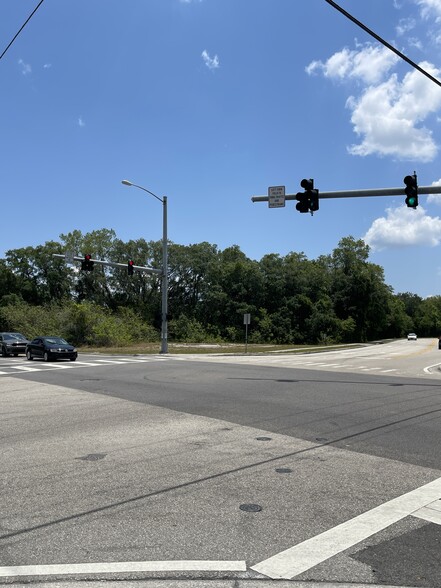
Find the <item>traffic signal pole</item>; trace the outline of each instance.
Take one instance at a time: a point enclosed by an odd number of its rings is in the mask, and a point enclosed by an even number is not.
[[[339,198],[372,197],[395,196],[403,196],[404,191],[402,187],[398,188],[390,188],[370,189],[356,190],[319,192],[319,196],[320,200],[324,199]],[[437,186],[418,186],[418,194],[441,194],[441,185]],[[269,201],[269,196],[252,196],[251,198],[252,202],[265,202]],[[285,194],[285,200],[297,201],[297,194]]]
[[[375,188],[377,189],[359,190],[339,190],[335,192],[320,192],[320,200],[323,200],[327,198],[369,198],[372,196],[403,196],[403,188]],[[418,186],[418,194],[441,194],[441,186]],[[269,198],[268,196],[251,196],[251,202],[268,202]],[[285,194],[285,200],[297,200],[297,194]]]

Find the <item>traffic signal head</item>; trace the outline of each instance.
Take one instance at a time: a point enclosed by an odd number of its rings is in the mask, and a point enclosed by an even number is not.
[[[312,179],[303,179],[300,184],[302,188],[306,191],[312,190],[314,187],[314,180]]]
[[[134,271],[134,265],[135,265],[133,260],[129,260],[128,263],[128,275],[133,275]]]
[[[89,254],[85,254],[84,259],[81,264],[81,269],[84,271],[93,271],[94,262],[92,260],[92,256]]]
[[[416,209],[418,205],[418,194],[417,177],[415,172],[413,176],[409,175],[404,178],[405,190],[406,197],[405,202],[407,206]]]
[[[299,212],[303,213],[307,213],[309,210],[309,202],[308,195],[305,193],[297,193],[296,198],[298,201],[297,205],[296,203],[296,208]]]
[[[309,199],[309,206],[311,213],[317,211],[319,208],[319,191],[316,189],[311,189],[311,190],[307,192]]]
[[[312,213],[319,209],[319,199],[318,190],[314,188],[314,179],[303,179],[300,184],[305,191],[304,193],[298,193],[296,197],[299,202],[296,206],[296,209],[300,212],[306,212],[310,211]]]

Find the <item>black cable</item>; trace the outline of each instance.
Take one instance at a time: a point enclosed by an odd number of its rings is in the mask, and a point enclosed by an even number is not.
[[[0,60],[1,60],[15,40],[29,21],[41,5],[42,4],[44,0],[40,0],[39,4],[36,7],[24,23],[19,30],[15,35],[3,52],[0,56]]]
[[[383,39],[365,25],[358,20],[342,8],[332,0],[324,0],[329,4],[335,8],[345,16],[370,35],[385,46],[392,51],[409,64],[427,77],[432,81],[441,87],[441,81],[440,81],[425,70]]]

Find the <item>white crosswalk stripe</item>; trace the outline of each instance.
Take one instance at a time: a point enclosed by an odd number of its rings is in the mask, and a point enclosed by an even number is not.
[[[97,359],[93,361],[59,362],[42,362],[35,360],[32,365],[26,365],[11,363],[2,367],[0,375],[10,376],[21,373],[42,372],[44,371],[94,367],[101,367],[117,365],[143,364],[170,360],[176,358],[167,357],[151,356],[149,357],[102,359]]]

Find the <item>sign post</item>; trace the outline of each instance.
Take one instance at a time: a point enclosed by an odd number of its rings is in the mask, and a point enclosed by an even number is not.
[[[248,325],[250,324],[250,320],[251,316],[250,313],[245,313],[247,314],[244,314],[245,335],[245,351],[247,354],[248,336]]]

